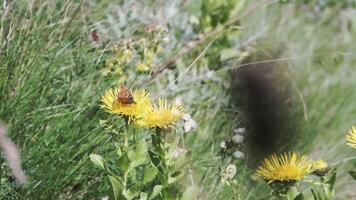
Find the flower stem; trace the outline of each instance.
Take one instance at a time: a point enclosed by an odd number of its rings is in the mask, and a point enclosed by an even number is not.
[[[128,118],[125,118],[125,123],[124,130],[125,128],[124,133],[124,147],[127,148],[128,148],[128,120],[129,122]]]
[[[164,180],[161,180],[163,185],[169,184],[168,183],[168,176],[169,176],[167,171],[166,152],[164,146],[164,139],[162,133],[160,129],[157,129],[155,134],[151,134],[152,140],[152,145],[156,156],[159,161],[154,163],[154,164],[158,169],[160,171],[164,174]]]

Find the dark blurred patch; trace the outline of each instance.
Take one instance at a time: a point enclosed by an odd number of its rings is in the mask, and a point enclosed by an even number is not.
[[[245,116],[245,124],[248,128],[248,133],[246,143],[247,151],[250,164],[254,165],[266,156],[272,153],[288,150],[296,143],[299,120],[300,117],[298,105],[294,101],[297,96],[293,93],[293,89],[287,67],[277,63],[267,63],[256,64],[245,66],[238,69],[233,73],[232,83],[232,99],[237,109],[242,110]],[[259,56],[258,60],[269,60],[272,58],[262,58]],[[244,63],[250,63],[255,61],[250,59]]]

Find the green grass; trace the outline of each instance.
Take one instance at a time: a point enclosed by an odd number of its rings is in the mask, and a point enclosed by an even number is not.
[[[23,187],[17,185],[12,178],[5,160],[1,157],[1,176],[0,199],[98,199],[106,195],[109,188],[104,176],[89,160],[88,154],[95,152],[104,155],[112,150],[108,143],[110,136],[105,134],[99,125],[99,120],[107,116],[99,107],[100,97],[106,89],[116,84],[115,78],[104,77],[101,72],[106,58],[110,56],[110,45],[114,44],[119,37],[128,36],[138,27],[155,22],[169,5],[149,2],[142,4],[145,9],[143,13],[138,11],[130,13],[128,9],[119,10],[128,17],[126,21],[115,20],[119,14],[115,12],[117,5],[104,1],[94,4],[94,1],[58,1],[54,3],[45,1],[20,1],[9,4],[9,13],[1,23],[2,36],[0,58],[0,119],[8,124],[10,136],[22,151],[22,163],[30,182]],[[323,158],[332,163],[353,154],[344,144],[344,136],[356,119],[356,92],[356,60],[353,42],[356,36],[355,19],[355,9],[332,7],[322,11],[317,21],[310,12],[304,13],[294,6],[277,4],[264,8],[260,8],[241,20],[242,30],[238,40],[231,40],[233,45],[250,41],[258,41],[254,47],[263,52],[272,48],[280,49],[278,58],[289,58],[285,61],[277,63],[285,67],[295,84],[294,90],[303,96],[295,102],[305,103],[308,117],[296,130],[304,136],[298,143],[297,149],[310,153],[316,158]],[[204,44],[189,56],[178,59],[176,68],[167,70],[160,74],[152,81],[146,77],[137,79],[133,76],[129,78],[130,83],[149,89],[154,97],[182,98],[187,109],[199,123],[198,131],[185,135],[185,145],[192,153],[192,169],[194,180],[202,191],[201,199],[231,199],[231,192],[219,184],[219,169],[221,165],[219,142],[233,135],[232,130],[242,124],[244,115],[236,114],[229,98],[229,71],[214,73],[213,78],[206,78],[210,68],[217,69],[205,57],[187,71],[186,69],[208,44]],[[171,3],[179,8],[174,16],[165,18],[172,26],[170,33],[180,40],[174,41],[162,57],[168,58],[186,41],[197,33],[190,32],[187,21],[189,8],[177,6],[178,2]],[[261,183],[257,189],[249,190],[249,176],[251,170],[243,162],[237,161],[239,175],[237,177],[241,184],[247,183],[241,189],[250,200],[260,195],[258,188],[265,188]],[[347,199],[355,185],[345,173],[339,172],[336,192],[338,199]],[[90,40],[90,31],[96,29],[110,41],[105,47],[95,49]],[[241,63],[233,61],[218,68],[235,66]],[[183,185],[189,186],[189,176],[182,181]],[[350,170],[356,164],[343,166]],[[127,1],[125,5],[132,5],[133,1]],[[157,11],[156,15],[152,15],[152,10]],[[142,16],[152,16],[148,20]],[[0,15],[5,16],[3,8]]]

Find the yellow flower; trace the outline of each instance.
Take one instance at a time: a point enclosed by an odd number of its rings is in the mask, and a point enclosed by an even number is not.
[[[311,168],[310,161],[306,156],[302,156],[294,152],[292,153],[286,153],[279,155],[274,154],[269,157],[264,159],[261,166],[256,171],[257,175],[261,177],[270,183],[275,181],[286,182],[291,182],[298,181],[304,178],[307,174],[311,172]]]
[[[348,141],[347,145],[349,145],[351,147],[356,149],[356,127],[354,126],[352,126],[352,127],[349,131],[348,135],[346,135],[346,140]]]
[[[135,122],[137,125],[142,126],[148,128],[156,128],[167,129],[171,127],[182,117],[183,113],[183,108],[179,105],[173,104],[169,104],[166,99],[159,99],[159,103],[158,108],[156,105],[139,120]]]
[[[143,115],[148,111],[149,111],[152,106],[151,105],[151,101],[149,97],[149,93],[147,91],[143,90],[136,90],[132,92],[132,96],[135,102],[135,103],[130,104],[126,104],[122,103],[118,100],[119,90],[118,88],[114,89],[109,89],[101,98],[102,103],[101,107],[105,109],[108,113],[119,115],[123,117],[128,117],[129,119],[130,120],[138,118]]]
[[[325,161],[320,159],[321,160],[314,161],[312,162],[312,166],[311,168],[313,172],[314,173],[319,176],[323,176],[324,174],[328,172],[328,165]]]

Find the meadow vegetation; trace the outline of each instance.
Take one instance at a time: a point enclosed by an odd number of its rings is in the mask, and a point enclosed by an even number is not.
[[[355,143],[356,103],[356,62],[354,41],[356,37],[356,6],[353,0],[338,1],[334,0],[286,1],[271,0],[255,1],[240,0],[144,1],[124,0],[115,2],[111,1],[75,0],[57,1],[25,0],[13,1],[1,0],[0,45],[0,120],[7,124],[7,134],[21,151],[22,166],[29,180],[23,185],[16,181],[4,156],[0,157],[0,199],[102,199],[108,197],[115,199],[269,199],[277,198],[298,199],[351,199],[355,197],[356,177]],[[273,119],[273,126],[265,132],[266,120]],[[252,85],[256,72],[258,80],[269,84]],[[272,104],[264,103],[263,98],[272,98]]]

